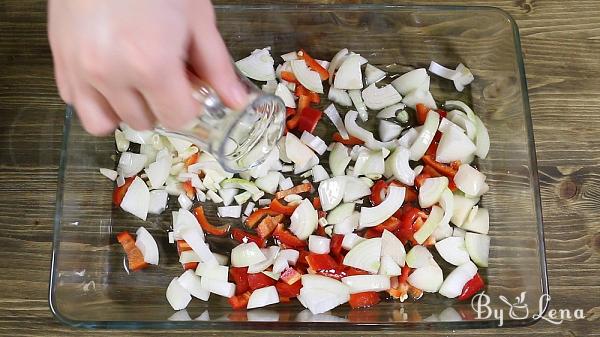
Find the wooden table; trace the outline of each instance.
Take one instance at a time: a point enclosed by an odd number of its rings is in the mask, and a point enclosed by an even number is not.
[[[544,335],[585,336],[600,333],[600,223],[597,211],[600,207],[600,190],[597,185],[600,181],[600,103],[600,2],[593,0],[486,0],[480,1],[449,1],[445,3],[496,6],[508,11],[517,21],[521,31],[536,142],[545,228],[548,267],[553,308],[583,308],[587,319],[555,325],[543,321],[527,328],[429,333],[427,335],[481,335],[540,336]],[[0,247],[0,335],[133,335],[164,334],[160,331],[133,332],[85,331],[72,329],[57,322],[48,309],[47,296],[57,171],[64,106],[57,94],[53,79],[52,64],[46,37],[46,1],[5,0],[0,3]],[[279,332],[260,331],[241,335],[280,335]],[[431,4],[437,1],[422,1],[418,4]]]

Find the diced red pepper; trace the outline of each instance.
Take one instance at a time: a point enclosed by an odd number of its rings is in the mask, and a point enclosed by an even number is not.
[[[297,283],[298,283],[301,278],[302,274],[295,269],[291,267],[287,267],[280,275],[280,279],[287,284],[290,285]]]
[[[315,104],[319,104],[320,102],[320,98],[319,94],[309,90],[300,84],[297,84],[295,90],[295,95],[299,97],[302,96],[307,96],[310,98],[310,102]]]
[[[404,202],[406,203],[415,201],[418,197],[416,190],[412,187],[395,180],[391,181],[389,184],[383,180],[378,180],[371,189],[371,194],[370,198],[373,205],[379,205],[384,200],[387,195],[387,190],[390,185],[405,187],[405,193]]]
[[[382,223],[372,228],[376,231],[381,233],[385,230],[387,230],[391,232],[393,232],[399,228],[400,226],[400,220],[393,216],[386,220]]]
[[[467,282],[463,288],[461,294],[458,298],[459,301],[463,301],[468,299],[470,298],[478,292],[483,289],[485,284],[479,273],[476,273],[474,277]]]
[[[446,118],[447,116],[447,111],[443,109],[439,108],[436,110],[440,116],[440,118]]]
[[[401,274],[398,279],[398,282],[401,284],[406,283],[409,276],[411,272],[411,269],[406,263],[405,266],[403,266],[401,270]]]
[[[199,158],[200,154],[201,153],[197,152],[193,154],[192,155],[185,159],[184,163],[186,167],[197,163]]]
[[[315,232],[315,235],[325,237],[327,237],[327,235],[325,231],[325,227],[318,223],[317,228]]]
[[[238,295],[242,294],[249,290],[247,267],[230,267],[229,270],[230,280],[236,284],[236,289],[235,294]]]
[[[297,125],[295,129],[301,134],[302,132],[306,131],[310,133],[313,133],[316,127],[322,116],[323,112],[319,110],[315,109],[311,107],[305,107],[300,113],[300,117]]]
[[[123,231],[117,235],[117,240],[122,246],[127,256],[128,262],[128,266],[131,271],[135,271],[143,269],[147,267],[148,265],[144,260],[143,254],[141,252],[135,244],[135,241],[129,232]]]
[[[298,194],[306,192],[310,192],[312,189],[312,184],[310,183],[302,183],[304,184],[297,185],[291,188],[281,191],[277,192],[275,195],[275,199],[282,199],[286,196],[292,194]],[[269,207],[272,208],[272,206]]]
[[[294,283],[290,285],[285,282],[280,282],[282,281],[277,282],[275,286],[278,292],[279,296],[281,296],[289,298],[294,298],[298,296],[302,287],[302,284],[300,280],[299,280]]]
[[[296,129],[300,121],[302,115],[302,111],[307,108],[310,107],[311,100],[309,96],[299,96],[296,110],[296,114],[291,117],[293,118],[288,119],[286,123],[286,125],[289,130]]]
[[[258,226],[256,230],[258,235],[263,239],[269,237],[276,227],[283,219],[283,215],[281,214],[274,217],[270,216],[266,216],[261,222]]]
[[[297,83],[298,82],[293,72],[289,71],[281,71],[281,78],[286,81],[289,82]]]
[[[219,236],[224,236],[228,233],[230,226],[228,224],[220,226],[215,226],[210,223],[206,217],[202,206],[199,206],[194,209],[194,214],[201,226],[204,231],[212,235]]]
[[[432,140],[432,144],[436,144],[436,148],[437,148],[437,144],[439,144],[439,142],[441,139],[442,133],[440,131],[436,131],[436,132]]]
[[[363,292],[352,294],[350,295],[349,304],[353,309],[360,308],[364,308],[374,306],[380,302],[380,298],[378,293],[373,291],[369,291],[367,292]]]
[[[333,234],[331,238],[330,245],[330,251],[333,256],[338,256],[342,255],[342,249],[343,251],[342,243],[344,236],[343,234]]]
[[[426,119],[428,113],[430,109],[423,104],[422,103],[418,103],[417,105],[416,103],[416,116],[417,122],[419,125],[423,125]]]
[[[230,297],[228,301],[233,309],[235,310],[239,310],[246,309],[251,293],[252,292],[248,291],[244,293],[239,295]]]
[[[389,183],[389,186],[394,186],[405,187],[405,192],[404,203],[414,202],[418,199],[418,195],[416,190],[411,186],[406,185],[396,180],[394,180]]]
[[[341,143],[345,145],[353,146],[354,145],[363,145],[364,143],[365,142],[360,139],[350,135],[348,139],[343,138],[339,132],[335,132],[332,137],[333,141]]]
[[[302,49],[297,53],[299,58],[303,59],[306,63],[307,66],[312,70],[318,72],[321,79],[323,81],[327,80],[329,78],[329,74],[327,70],[318,63],[318,62]]]
[[[187,262],[189,263],[184,263],[182,266],[184,270],[196,270],[196,267],[197,269],[199,263],[197,262]]]
[[[307,261],[310,268],[319,274],[333,278],[339,280],[347,275],[344,272],[344,267],[339,264],[328,254],[318,254],[310,253],[306,258]]]
[[[423,184],[426,179],[434,177],[438,177],[443,176],[432,167],[428,165],[424,165],[424,167],[422,171],[415,179],[415,186],[419,187]]]
[[[265,216],[275,216],[282,213],[276,211],[269,208],[264,208],[254,211],[246,220],[246,226],[250,228],[254,228]]]
[[[195,190],[190,180],[188,180],[182,183],[182,187],[184,190],[188,198],[193,199],[195,195]]]
[[[296,249],[302,248],[306,247],[307,244],[305,240],[301,240],[288,230],[284,229],[283,224],[281,223],[277,225],[277,226],[274,232],[273,231],[273,236],[283,244],[284,244],[288,247]]]
[[[291,216],[298,205],[296,204],[286,204],[282,203],[279,199],[274,198],[269,205],[269,209],[279,215],[282,215]]]
[[[435,156],[437,152],[438,145],[438,141],[432,141],[428,148],[427,149],[425,153],[425,155],[429,155],[435,157]]]
[[[382,236],[382,232],[379,231],[374,229],[375,228],[371,228],[367,229],[363,236],[366,239],[377,238]]]
[[[458,171],[449,165],[443,164],[436,161],[432,155],[424,155],[422,159],[425,164],[430,166],[434,169],[439,173],[449,178],[449,179],[453,179],[455,175]]]
[[[419,217],[421,212],[421,210],[410,205],[405,205],[402,207],[403,211],[402,216],[400,220],[400,226],[394,233],[401,241],[404,245],[408,242],[414,242],[413,236],[416,231],[414,224]]]
[[[315,197],[314,199],[313,197],[312,203],[313,207],[318,210],[321,209],[321,202],[319,197]]]
[[[232,238],[236,241],[243,243],[254,242],[256,243],[258,247],[262,247],[264,248],[266,244],[266,241],[258,236],[244,231],[238,228],[233,228],[231,231]]]
[[[176,243],[178,254],[180,256],[183,251],[187,251],[192,250],[191,246],[185,241],[183,240],[177,240]]]
[[[130,177],[125,179],[125,183],[121,186],[117,186],[114,191],[113,194],[113,204],[118,207],[119,207],[129,187],[133,181],[135,177]]]
[[[310,253],[309,251],[305,250],[299,250],[299,257],[296,263],[296,266],[308,266],[308,262],[307,262],[306,258]]]
[[[286,118],[287,118],[296,114],[296,109],[294,108],[286,107]]]
[[[276,281],[272,278],[268,276],[261,272],[260,273],[248,274],[248,283],[251,290],[255,290],[257,289],[266,287],[271,286],[276,284]]]

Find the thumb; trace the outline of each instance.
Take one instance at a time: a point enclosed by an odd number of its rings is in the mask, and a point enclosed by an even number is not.
[[[192,34],[188,61],[195,72],[204,80],[209,83],[226,105],[232,108],[242,108],[247,104],[248,94],[246,88],[241,82],[233,67],[231,57],[219,32],[214,22],[198,24],[203,27],[197,27]]]

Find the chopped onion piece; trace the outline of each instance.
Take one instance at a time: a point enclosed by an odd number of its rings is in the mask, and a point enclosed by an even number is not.
[[[320,198],[321,204],[323,211],[328,211],[332,209],[338,205],[342,201],[345,191],[346,181],[345,177],[341,176],[339,177],[335,177],[325,180],[321,182],[318,188],[318,193]]]
[[[365,68],[365,81],[367,85],[370,85],[380,81],[381,80],[386,77],[386,73],[378,68],[370,64],[367,64]]]
[[[488,234],[489,230],[489,214],[488,210],[482,207],[479,207],[477,212],[475,216],[471,219],[467,221],[461,226],[462,230],[465,230],[482,234]]]
[[[327,148],[327,144],[320,138],[306,131],[304,131],[301,136],[300,140],[309,147],[313,150],[320,155],[321,155],[326,152]]]
[[[401,275],[402,271],[401,267],[389,256],[385,255],[382,255],[381,260],[380,268],[378,272],[379,275],[396,276],[397,276]]]
[[[282,179],[279,182],[279,189],[282,190],[286,190],[291,188],[294,186],[292,181],[290,177]]]
[[[382,119],[388,118],[392,118],[396,117],[396,113],[400,110],[403,110],[406,106],[402,103],[398,103],[387,107],[383,109],[378,113],[376,117]]]
[[[223,203],[225,206],[229,206],[233,201],[236,195],[238,194],[239,190],[236,188],[223,188],[218,190],[219,196],[223,199]]]
[[[171,280],[171,281],[166,291],[166,296],[169,303],[174,310],[181,310],[186,308],[192,298],[190,293],[178,282],[178,278],[176,277]]]
[[[402,100],[402,96],[395,90],[393,86],[389,84],[381,88],[377,88],[377,87],[374,83],[365,88],[362,92],[362,96],[364,103],[369,109],[378,110],[398,103]]]
[[[281,83],[279,83],[276,88],[274,95],[280,97],[284,103],[286,107],[292,108],[296,108],[296,104],[293,95],[288,88],[288,87]]]
[[[450,298],[455,298],[459,296],[462,292],[462,290],[467,282],[473,278],[477,272],[477,267],[470,261],[469,261],[455,268],[446,278],[439,289],[439,293],[444,296]]]
[[[285,258],[290,265],[295,265],[299,257],[299,253],[297,250],[291,249],[284,249],[279,252],[278,256],[281,257],[285,257]]]
[[[427,219],[421,228],[416,231],[413,236],[416,242],[422,245],[427,239],[435,230],[439,225],[442,220],[443,216],[443,210],[437,206],[433,206],[429,215]]]
[[[290,60],[292,70],[297,80],[307,89],[314,92],[323,94],[324,93],[322,84],[320,76],[318,72],[310,70],[306,64],[305,60]]]
[[[117,178],[118,174],[117,171],[105,168],[100,168],[99,171],[102,175],[113,181]]]
[[[411,285],[426,292],[437,292],[442,284],[443,282],[443,274],[441,269],[433,259],[430,259],[427,265],[416,269],[408,276],[407,282]]]
[[[317,228],[318,217],[317,212],[310,201],[305,198],[296,208],[290,217],[291,224],[289,228],[299,239],[304,240],[308,238]]]
[[[488,262],[490,243],[490,238],[488,235],[469,232],[465,233],[465,245],[470,257],[477,266],[482,267],[488,267]]]
[[[430,145],[437,130],[440,116],[436,111],[430,110],[427,115],[425,122],[418,136],[413,143],[410,148],[410,160],[416,161],[420,159],[425,153],[427,149]]]
[[[117,171],[120,172],[126,178],[134,176],[140,172],[144,168],[147,158],[145,155],[129,152],[123,152],[119,160]]]
[[[154,265],[158,265],[159,259],[159,253],[158,246],[155,240],[151,234],[143,227],[139,227],[136,233],[136,239],[135,244],[141,252],[144,258],[144,262]]]
[[[432,60],[429,67],[429,71],[443,78],[454,81],[456,79],[461,75],[455,71],[457,70],[453,70],[445,67],[439,64]]]
[[[405,265],[406,253],[404,246],[400,240],[393,234],[387,230],[384,230],[382,234],[382,239],[381,256],[389,256],[397,265],[401,267]]]
[[[390,280],[389,276],[383,275],[354,275],[342,278],[341,281],[349,287],[350,294],[354,294],[367,291],[384,291],[390,288]]]
[[[459,189],[467,195],[475,196],[479,194],[480,190],[483,188],[486,178],[486,176],[468,164],[462,164],[459,168],[454,178],[454,182]]]
[[[125,177],[124,179],[123,175],[118,175],[116,179],[116,183],[118,187],[120,187],[124,185],[125,183]]]
[[[360,215],[359,211],[354,211],[351,215],[345,218],[337,223],[333,226],[333,233],[338,234],[349,234],[356,230],[358,227]]]
[[[267,258],[257,245],[256,243],[252,242],[243,243],[233,248],[231,252],[231,265],[234,267],[246,267],[265,261]]]
[[[465,244],[465,239],[462,237],[453,237],[451,236],[435,243],[436,249],[442,258],[447,262],[456,266],[461,265],[470,261],[468,252],[467,252]]]
[[[365,241],[366,239],[354,233],[349,233],[344,235],[344,237],[342,241],[342,247],[347,250],[350,250],[355,246],[361,242]]]
[[[277,290],[274,286],[269,286],[254,290],[250,296],[247,306],[247,309],[250,309],[262,307],[273,304],[279,303],[279,296]]]
[[[392,86],[402,95],[406,95],[410,92],[422,86],[424,83],[429,81],[429,76],[425,68],[418,68],[404,74],[397,78],[391,82]]]
[[[390,186],[388,190],[388,194],[385,200],[379,205],[372,207],[362,207],[360,217],[359,228],[373,227],[382,223],[395,213],[402,205],[404,200],[405,191],[405,187]]]
[[[199,256],[192,250],[188,250],[186,251],[182,251],[180,254],[179,261],[182,265],[187,263],[196,262],[201,262],[201,260]]]
[[[201,285],[201,278],[195,274],[193,270],[186,270],[178,279],[179,284],[185,289],[193,296],[203,301],[207,301],[209,299],[210,293],[208,290],[204,289]]]
[[[444,132],[443,131],[436,153],[436,161],[443,163],[449,163],[455,161],[464,161],[475,153],[476,147],[466,134],[456,128],[451,127]]]
[[[315,154],[309,147],[304,144],[292,133],[287,133],[285,141],[286,153],[289,159],[295,164],[301,166],[305,165],[311,161],[316,161],[318,164],[318,158]]]
[[[348,154],[348,150],[347,147],[340,143],[333,143],[333,148],[330,153],[329,158],[329,163],[331,171],[333,176],[341,176],[345,175],[345,171],[347,166],[351,160],[351,158]]]
[[[180,207],[186,210],[190,210],[193,204],[193,203],[190,199],[186,194],[183,193],[179,195],[178,200]]]
[[[353,267],[367,271],[371,273],[377,273],[380,266],[381,238],[371,238],[359,243],[348,252],[344,258],[343,264],[347,266]]]
[[[261,249],[261,251],[266,258],[265,260],[249,266],[247,272],[250,273],[257,273],[262,272],[272,265],[276,257],[280,250],[280,246],[269,246],[271,247]]]
[[[340,89],[362,89],[362,74],[360,66],[361,59],[360,55],[352,54],[348,55],[340,66],[335,76],[333,83],[333,87]]]
[[[123,136],[128,140],[133,143],[142,144],[151,144],[155,132],[147,130],[143,131],[138,131],[132,128],[124,123],[121,123],[120,126],[123,132]]]
[[[476,149],[475,154],[480,158],[485,159],[489,151],[490,145],[490,141],[488,131],[487,129],[479,117],[475,116],[476,120],[476,126],[477,130],[476,137]]]
[[[212,190],[210,190],[206,192],[206,196],[210,199],[215,203],[219,203],[223,202],[223,199],[216,193]]]
[[[252,213],[255,206],[255,203],[253,202],[249,202],[246,206],[244,210],[244,215],[248,216]]]
[[[437,203],[448,186],[449,182],[448,178],[444,176],[439,177],[434,177],[425,179],[422,185],[419,190],[419,204],[421,208],[428,208]]]
[[[428,264],[428,261],[432,259],[433,257],[429,250],[425,247],[420,245],[416,245],[406,254],[406,264],[411,268],[419,268],[424,266]]]
[[[241,206],[243,204],[252,198],[252,194],[250,192],[246,191],[245,192],[235,195],[234,198],[237,204]]]
[[[365,180],[365,179],[348,176],[347,175],[346,180],[347,180],[344,193],[343,201],[346,203],[355,201],[366,196],[370,195],[370,188],[369,184]]]
[[[419,135],[419,132],[414,128],[409,128],[407,132],[402,135],[398,141],[398,145],[408,148],[410,148]]]
[[[343,106],[348,107],[352,106],[352,101],[349,95],[346,91],[342,89],[338,89],[334,87],[330,87],[328,94],[328,99],[333,102],[339,104]]]
[[[124,134],[121,130],[117,129],[116,128],[114,134],[116,147],[119,152],[125,152],[129,148],[130,142],[130,141],[126,139]]]
[[[329,212],[326,219],[328,224],[334,225],[340,222],[353,214],[355,206],[355,204],[350,202],[351,203],[344,203],[339,205]]]
[[[302,305],[309,309],[314,314],[319,314],[330,310],[342,304],[346,303],[349,299],[350,295],[348,287],[341,282],[325,276],[304,274],[301,281],[303,286],[300,291],[298,298]]]
[[[331,240],[327,238],[320,236],[314,235],[310,235],[308,238],[308,243],[309,251],[316,254],[328,254],[330,251],[330,244]]]
[[[361,95],[360,90],[349,90],[349,95],[358,113],[358,115],[362,121],[367,121],[368,119],[368,113],[366,109],[367,108],[365,104]]]
[[[317,165],[312,168],[312,172],[313,182],[317,183],[330,178],[328,174],[324,168],[320,165]]]
[[[278,84],[276,80],[269,80],[265,84],[261,86],[261,90],[266,93],[271,94],[275,94]]]
[[[127,190],[121,203],[120,206],[124,211],[128,212],[141,219],[146,220],[149,207],[150,195],[148,187],[144,181],[139,177],[135,177],[133,181]]]
[[[399,125],[395,123],[389,121],[383,120],[381,120],[379,124],[379,128],[378,130],[380,139],[385,142],[390,141],[399,137],[401,133],[402,129],[403,128]]]
[[[270,194],[274,194],[277,190],[279,183],[283,177],[280,172],[272,171],[266,175],[255,180],[255,185],[259,188],[265,192]]]
[[[463,226],[473,206],[479,202],[479,198],[474,198],[455,193],[453,198],[454,206],[453,214],[451,218],[451,222],[455,225],[459,227]]]
[[[385,161],[385,169],[384,176],[388,178],[393,177],[403,183],[409,186],[413,186],[416,174],[410,167],[409,163],[410,151],[406,148],[402,146],[398,146],[394,151]]]
[[[264,81],[275,80],[274,61],[268,49],[264,48],[253,53],[247,57],[235,62],[236,67],[246,76],[257,81]]]
[[[437,106],[433,97],[429,91],[424,90],[420,89],[415,90],[410,92],[403,97],[402,102],[412,109],[416,109],[416,104],[421,103],[431,109],[437,109]]]
[[[348,49],[344,48],[336,53],[329,64],[328,68],[329,78],[329,84],[332,85],[333,83],[334,73],[345,60],[349,52]]]
[[[280,273],[284,271],[285,269],[289,267],[289,264],[286,257],[285,256],[281,256],[281,254],[278,254],[277,258],[274,260],[272,269],[273,273]]]
[[[297,52],[293,51],[286,53],[281,55],[281,58],[285,61],[289,61],[298,59],[298,55]]]
[[[226,217],[231,218],[239,218],[241,215],[241,208],[240,204],[235,206],[230,206],[218,207],[218,213],[219,217],[226,218]]]
[[[201,287],[209,291],[214,294],[229,298],[235,294],[235,283],[224,282],[220,280],[216,280],[208,277],[201,277]]]

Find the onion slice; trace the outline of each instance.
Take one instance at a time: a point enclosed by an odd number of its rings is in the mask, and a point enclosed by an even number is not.
[[[477,267],[470,261],[469,261],[455,268],[446,278],[439,289],[439,293],[444,296],[450,298],[456,298],[461,294],[465,284],[474,277],[477,272]]]
[[[344,61],[347,56],[349,53],[348,49],[344,48],[337,52],[334,56],[329,64],[328,68],[329,78],[329,84],[332,85],[333,83],[334,73]]]
[[[124,211],[128,212],[141,219],[146,221],[149,206],[150,196],[149,190],[147,185],[141,178],[136,176],[126,192],[120,206]]]
[[[390,280],[389,276],[383,275],[354,275],[342,278],[341,281],[349,287],[350,294],[354,294],[367,291],[384,291],[390,288]]]
[[[364,103],[369,109],[378,110],[398,103],[402,100],[402,96],[395,90],[393,86],[389,84],[381,88],[377,88],[377,87],[374,83],[365,88],[362,92],[362,96]]]
[[[363,86],[362,81],[362,75],[360,65],[361,59],[360,55],[352,54],[348,55],[338,69],[333,82],[333,87],[340,89],[362,89]]]
[[[367,85],[370,85],[380,81],[381,80],[386,77],[386,73],[378,68],[370,64],[367,64],[365,68],[365,81]]]
[[[352,101],[349,95],[346,91],[342,89],[338,89],[334,87],[330,87],[328,94],[328,99],[333,102],[343,106],[348,107],[352,106]]]
[[[406,95],[410,92],[414,90],[423,86],[423,84],[429,81],[429,76],[425,68],[418,68],[404,74],[397,78],[391,82],[392,86],[402,95]]]
[[[159,253],[158,246],[155,240],[151,234],[143,227],[139,227],[136,232],[136,240],[135,245],[139,248],[142,253],[145,262],[154,265],[158,265],[159,261]]]
[[[309,69],[304,60],[291,60],[291,66],[292,70],[298,81],[307,89],[314,92],[324,94],[323,87],[319,73],[315,71]]]
[[[317,212],[314,208],[312,204],[308,199],[304,199],[296,208],[290,217],[291,224],[289,228],[299,239],[304,240],[306,239],[316,230],[318,222],[318,217]],[[320,190],[323,183],[321,183]]]
[[[274,64],[274,60],[271,56],[268,48],[255,51],[247,57],[235,62],[236,67],[247,77],[259,81],[264,81],[275,80],[275,72],[273,68]]]
[[[171,280],[168,287],[166,291],[166,297],[169,303],[174,310],[181,310],[186,308],[192,298],[190,293],[178,282],[178,278],[176,277]]]
[[[402,205],[404,200],[405,191],[405,187],[390,186],[386,199],[380,204],[374,207],[362,207],[360,216],[359,227],[360,228],[374,227],[382,223],[395,213]]]
[[[367,271],[371,273],[377,273],[380,266],[380,259],[382,240],[381,238],[371,238],[359,243],[348,252],[344,258],[343,264],[347,266],[353,267]]]
[[[332,122],[337,129],[341,136],[345,139],[349,139],[348,131],[347,131],[343,121],[342,120],[339,113],[333,104],[331,104],[326,108],[325,108],[324,112]]]
[[[266,257],[263,253],[259,248],[255,242],[249,242],[240,244],[232,249],[231,254],[231,265],[234,267],[246,267],[265,261]]]
[[[247,309],[250,309],[262,307],[273,304],[279,303],[279,296],[277,290],[274,286],[269,286],[254,290],[250,296],[247,306]]]
[[[427,115],[425,122],[418,136],[413,143],[410,148],[410,160],[416,161],[420,159],[425,153],[427,149],[430,145],[437,130],[439,122],[440,117],[438,113],[432,110],[430,110]]]

